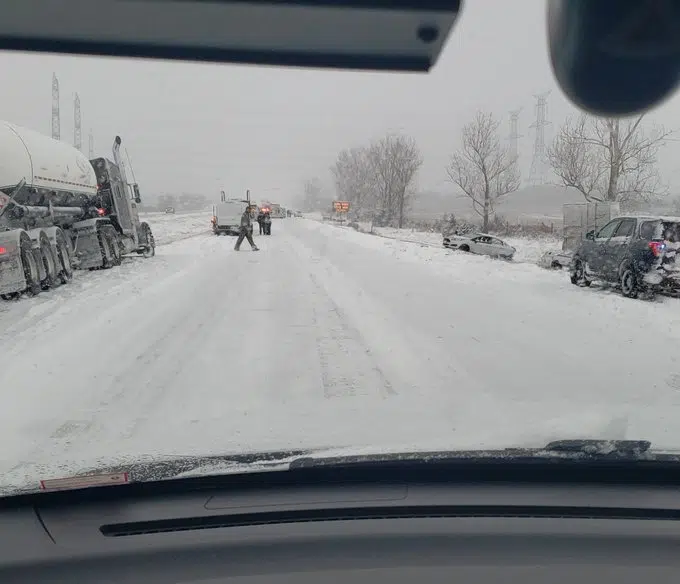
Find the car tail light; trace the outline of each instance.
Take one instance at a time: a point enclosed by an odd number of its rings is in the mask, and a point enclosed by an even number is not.
[[[4,247],[0,246],[0,255],[3,255],[7,253],[7,249]]]
[[[660,256],[664,252],[666,248],[666,244],[664,242],[658,241],[653,241],[649,242],[649,247],[655,256]]]

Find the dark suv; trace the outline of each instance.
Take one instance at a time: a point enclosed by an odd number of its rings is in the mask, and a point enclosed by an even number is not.
[[[612,220],[596,232],[590,231],[574,255],[570,269],[571,283],[581,286],[590,286],[591,282],[596,279],[619,284],[623,295],[635,299],[640,292],[653,293],[659,291],[676,295],[680,290],[680,265],[675,265],[676,254],[680,246],[680,218],[640,217],[620,217]]]

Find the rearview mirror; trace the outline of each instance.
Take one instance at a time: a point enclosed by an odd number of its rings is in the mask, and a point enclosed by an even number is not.
[[[426,72],[434,66],[460,13],[462,0],[297,0],[176,0],[172,1],[140,0],[121,2],[117,0],[99,0],[94,3],[77,0],[63,0],[59,3],[58,23],[55,27],[55,0],[33,0],[29,2],[13,2],[10,9],[4,9],[0,21],[0,50],[38,51],[130,57],[340,69]],[[154,23],[150,27],[139,23]]]

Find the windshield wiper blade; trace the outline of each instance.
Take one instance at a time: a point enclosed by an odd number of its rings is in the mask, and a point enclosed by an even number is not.
[[[550,442],[543,450],[550,452],[554,452],[578,454],[592,456],[640,457],[649,451],[651,447],[651,442],[644,440],[607,440],[585,439],[579,439],[575,440],[561,440]]]
[[[201,456],[193,455],[159,457],[99,466],[95,469],[87,469],[76,475],[103,474],[117,472],[127,472],[130,476],[130,482],[144,482],[171,479],[193,473],[194,475],[209,474],[246,473],[249,467],[255,470],[273,468],[284,465],[300,456],[310,456],[314,451],[298,449],[277,451],[253,452]]]
[[[450,462],[500,460],[510,462],[518,462],[524,460],[556,459],[567,460],[619,459],[636,460],[678,460],[679,456],[650,453],[651,442],[643,440],[618,440],[574,439],[553,441],[543,447],[531,448],[510,448],[490,450],[417,451],[407,452],[352,455],[321,456],[315,457],[313,453],[295,458],[290,464],[290,470],[313,467],[326,466],[368,465],[383,463],[411,463],[438,464]]]

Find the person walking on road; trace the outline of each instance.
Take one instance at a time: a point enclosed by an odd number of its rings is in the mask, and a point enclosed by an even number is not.
[[[241,217],[239,233],[235,246],[235,251],[239,251],[244,238],[247,239],[253,251],[258,251],[259,249],[255,244],[252,235],[253,230],[250,205],[248,205]]]
[[[264,224],[264,219],[265,215],[264,211],[260,210],[257,216],[257,220],[259,227],[259,233],[260,235],[264,234],[265,229]]]

